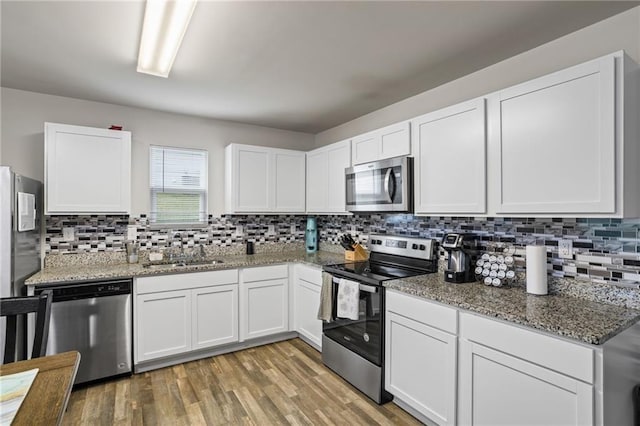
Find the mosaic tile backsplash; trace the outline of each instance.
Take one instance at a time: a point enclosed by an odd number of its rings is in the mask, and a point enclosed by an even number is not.
[[[524,246],[531,244],[547,245],[550,274],[557,277],[570,277],[585,278],[597,283],[607,283],[625,287],[639,288],[640,279],[640,220],[563,218],[514,218],[416,217],[412,215],[388,215],[375,214],[347,216],[317,216],[321,242],[338,245],[338,236],[347,231],[366,244],[369,233],[378,233],[440,239],[447,232],[472,232],[479,236],[480,250],[487,251],[500,244],[514,245],[516,265],[520,270],[524,270]],[[142,250],[165,249],[172,247],[193,247],[199,245],[229,246],[240,245],[253,240],[257,245],[274,242],[299,244],[303,242],[307,215],[263,216],[257,215],[210,217],[207,226],[196,228],[154,229],[145,216],[93,216],[47,216],[46,224],[45,253],[50,254],[120,251],[124,250],[129,225],[134,225],[137,233],[136,239]],[[558,243],[559,239],[572,239],[574,251],[573,259],[558,258]],[[63,228],[74,228],[74,238],[67,242],[63,235]],[[441,250],[440,254],[444,259],[445,253]]]

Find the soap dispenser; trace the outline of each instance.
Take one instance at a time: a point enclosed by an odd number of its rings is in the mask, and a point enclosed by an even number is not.
[[[318,236],[316,220],[314,217],[308,217],[307,220],[305,235],[305,245],[307,253],[315,253],[318,249]]]

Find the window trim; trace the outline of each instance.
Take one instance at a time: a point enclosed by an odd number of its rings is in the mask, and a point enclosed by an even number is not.
[[[151,229],[197,228],[204,228],[208,226],[209,208],[208,204],[209,200],[209,153],[207,149],[192,148],[176,146],[160,145],[150,144],[148,152],[149,154],[149,171],[148,175],[149,207],[148,223]],[[152,186],[153,175],[152,160],[152,151],[154,148],[163,150],[167,149],[171,149],[179,151],[192,151],[204,154],[204,186],[202,190],[193,191],[187,190],[183,190],[163,191],[171,193],[184,193],[191,194],[202,193],[204,211],[202,212],[203,216],[203,220],[194,222],[157,222],[151,218],[158,213],[153,211],[154,207],[153,201],[155,195],[163,190]]]

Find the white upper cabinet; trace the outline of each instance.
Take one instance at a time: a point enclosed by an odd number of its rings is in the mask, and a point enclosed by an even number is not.
[[[305,152],[248,145],[230,144],[225,149],[225,209],[227,213],[273,213],[277,212],[298,213],[305,213]]]
[[[272,171],[270,149],[256,146],[236,145],[229,145],[226,149],[226,168],[227,178],[225,182],[227,202],[226,209],[230,212],[262,212],[269,211],[271,207],[270,199],[273,188],[270,177]]]
[[[351,166],[351,140],[344,140],[306,153],[307,165],[306,194],[307,200],[306,205],[308,213],[346,213],[345,206],[345,169]]]
[[[407,155],[411,154],[410,129],[410,123],[407,121],[388,126],[353,138],[352,141],[352,163],[353,165],[390,158]]]
[[[45,123],[45,214],[80,214],[101,213],[130,214],[131,194],[131,132],[51,123]]]
[[[411,120],[412,129],[413,153],[415,157],[415,214],[447,214],[486,213],[486,141],[485,100],[483,98],[463,103],[430,113]]]
[[[495,211],[499,214],[545,214],[607,216],[637,215],[638,192],[627,187],[638,183],[637,116],[637,94],[630,79],[632,71],[638,68],[621,51],[501,91],[491,96],[489,101],[490,145],[490,159],[495,161],[492,181]]]
[[[278,150],[273,153],[275,168],[275,183],[274,181],[275,193],[274,210],[280,212],[305,212],[305,196],[306,192],[305,177],[305,153],[291,150]]]

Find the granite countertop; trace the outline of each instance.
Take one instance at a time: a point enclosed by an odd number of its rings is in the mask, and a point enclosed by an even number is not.
[[[539,296],[528,294],[523,286],[493,287],[478,283],[453,284],[445,282],[441,273],[432,274],[384,282],[385,287],[405,293],[502,320],[577,340],[589,344],[600,345],[636,322],[640,319],[640,311],[611,304],[601,303],[568,296],[556,295]]]
[[[315,266],[344,262],[344,255],[330,252],[319,252],[309,255],[303,250],[249,255],[215,256],[210,260],[222,260],[222,263],[173,267],[163,267],[155,269],[144,268],[141,263],[135,264],[120,263],[116,264],[86,265],[80,265],[53,267],[46,268],[27,279],[25,284],[35,286],[40,285],[101,279],[122,278],[208,271],[270,265],[293,262],[298,263],[303,263]]]
[[[453,284],[444,282],[443,275],[438,273],[384,282],[385,287],[461,309],[577,340],[584,343],[600,345],[633,324],[640,319],[640,311],[608,303],[603,303],[566,295],[535,296],[526,293],[523,286],[491,287],[478,283]],[[288,263],[301,263],[316,266],[345,262],[343,253],[321,251],[308,256],[303,249],[286,251],[259,253],[252,255],[226,255],[214,256],[210,259],[222,260],[222,263],[151,269],[143,267],[141,263],[135,264],[118,263],[112,264],[76,264],[68,266],[47,267],[27,280],[26,285],[39,285],[116,278],[125,278],[230,269]]]

